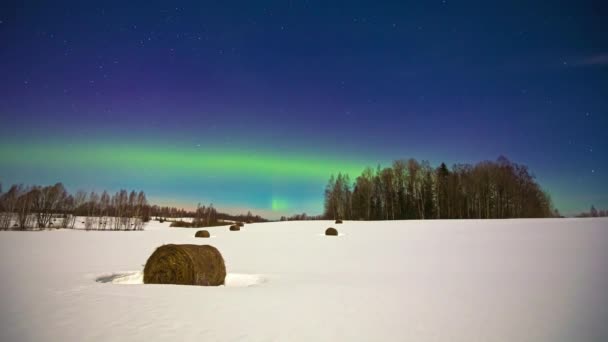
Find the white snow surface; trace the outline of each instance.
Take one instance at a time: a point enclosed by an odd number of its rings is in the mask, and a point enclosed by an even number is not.
[[[167,223],[150,222],[143,232],[115,232],[60,230],[36,232],[0,232],[0,341],[478,341],[608,341],[608,219],[513,220],[346,222],[340,226],[328,221],[289,222],[247,224],[240,232],[230,232],[227,227],[208,227],[214,239],[194,238],[195,229],[169,228]],[[223,254],[227,268],[226,286],[210,287],[142,284],[142,267],[154,249],[166,243],[212,244]],[[321,235],[328,226],[336,227],[342,236],[328,237]]]

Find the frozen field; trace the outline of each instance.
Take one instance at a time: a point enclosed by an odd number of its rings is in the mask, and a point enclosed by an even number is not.
[[[414,341],[608,341],[608,219],[549,219],[537,220],[347,222],[339,226],[327,221],[251,224],[239,232],[229,232],[227,227],[210,227],[211,239],[194,239],[195,229],[168,228],[168,223],[152,222],[141,232],[92,232],[64,230],[37,232],[0,232],[0,341]],[[140,284],[143,265],[156,247],[167,243],[194,243],[215,245],[225,257],[228,274],[226,287],[205,287]],[[322,232],[330,225],[339,229],[341,237],[324,237]]]

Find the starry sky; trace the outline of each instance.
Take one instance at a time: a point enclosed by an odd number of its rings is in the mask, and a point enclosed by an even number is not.
[[[433,164],[494,160],[501,155],[529,166],[562,213],[573,214],[592,206],[608,209],[608,6],[601,1],[503,1],[210,1],[48,2],[27,1],[1,1],[0,15],[0,180],[5,187],[11,183],[42,184],[62,181],[69,190],[144,189],[154,203],[191,207],[198,202],[211,203],[223,211],[236,212],[251,210],[271,218],[301,212],[321,214],[323,188],[330,174],[341,171],[356,176],[364,166],[386,165],[395,159],[413,157]]]

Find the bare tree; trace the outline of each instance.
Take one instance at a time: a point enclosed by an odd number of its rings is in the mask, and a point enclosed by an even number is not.
[[[18,199],[24,192],[24,189],[22,185],[12,185],[8,191],[2,195],[2,213],[0,213],[0,229],[10,229],[13,221],[16,220]]]
[[[60,205],[60,209],[62,213],[62,217],[61,226],[64,228],[72,229],[75,223],[76,217],[74,214],[75,208],[75,198],[71,195],[67,195]]]
[[[110,209],[110,197],[108,193],[104,190],[100,198],[99,205],[99,222],[98,224],[99,228],[103,230],[107,229],[108,223],[108,212]]]
[[[134,218],[135,216],[134,230],[143,230],[143,224],[149,220],[148,215],[145,211],[148,203],[144,192],[140,191],[137,195],[135,202],[135,211]]]
[[[98,208],[99,196],[95,191],[91,191],[88,198],[87,207],[87,212],[85,220],[85,230],[90,230],[94,228],[98,228],[98,224],[95,224],[98,222],[97,215]]]
[[[36,220],[35,216],[31,214],[31,210],[33,206],[34,198],[31,189],[27,188],[20,188],[22,189],[18,195],[16,203],[17,223],[15,224],[19,229],[24,230],[33,227]]]
[[[67,195],[67,193],[64,187],[61,183],[56,183],[55,185],[43,187],[34,187],[31,192],[32,200],[32,209],[36,214],[38,228],[47,228],[51,223],[54,214],[58,209],[58,207]]]

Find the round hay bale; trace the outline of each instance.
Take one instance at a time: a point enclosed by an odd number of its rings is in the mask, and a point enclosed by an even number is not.
[[[244,223],[242,222],[238,222],[235,224],[239,227],[243,227],[244,225]]]
[[[208,238],[210,237],[210,233],[206,230],[200,230],[195,233],[195,237],[200,238]]]
[[[338,231],[334,228],[332,227],[326,228],[325,235],[330,236],[336,236],[338,235]]]
[[[338,219],[334,222],[337,224],[341,224],[344,222],[340,219]]]
[[[236,225],[231,225],[229,229],[231,230],[229,231],[239,231],[240,229],[240,227]]]
[[[153,254],[148,258],[144,270],[144,284],[170,284],[185,285],[216,286],[223,285],[226,277],[226,271],[224,261],[221,254],[215,247],[208,245],[197,245],[185,244],[181,245],[169,244],[157,248]]]

